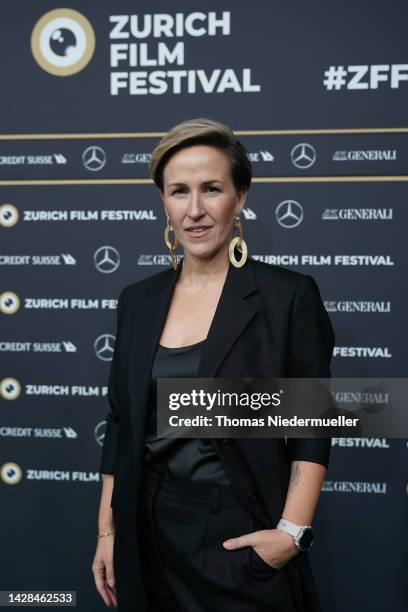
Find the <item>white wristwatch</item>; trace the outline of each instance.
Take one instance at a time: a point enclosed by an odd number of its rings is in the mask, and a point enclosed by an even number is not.
[[[282,517],[278,523],[276,528],[289,534],[293,536],[295,543],[299,551],[304,551],[310,548],[314,541],[314,533],[311,525],[306,525],[300,526],[293,523]]]

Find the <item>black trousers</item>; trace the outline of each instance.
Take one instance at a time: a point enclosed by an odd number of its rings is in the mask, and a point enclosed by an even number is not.
[[[210,486],[187,483],[162,477],[145,467],[143,475],[143,490],[138,515],[138,536],[143,580],[149,603],[149,612],[286,612],[292,612],[294,607],[285,568],[275,569],[265,562],[250,545],[233,551],[225,549],[222,544],[224,540],[258,530],[262,528],[244,506],[232,486]]]

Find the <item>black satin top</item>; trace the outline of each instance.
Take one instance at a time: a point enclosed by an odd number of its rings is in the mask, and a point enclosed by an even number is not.
[[[152,367],[148,408],[145,437],[145,465],[159,474],[175,480],[187,481],[196,484],[201,484],[217,486],[232,484],[215,448],[209,438],[157,438],[156,433],[156,399],[157,395],[156,384],[157,377],[166,378],[188,378],[197,376],[201,354],[201,350],[206,340],[191,345],[177,348],[165,347],[159,344],[155,356]]]

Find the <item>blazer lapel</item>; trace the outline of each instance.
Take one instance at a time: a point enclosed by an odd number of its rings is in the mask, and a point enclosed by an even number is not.
[[[207,378],[216,377],[217,372],[232,346],[259,308],[258,306],[245,300],[247,296],[257,290],[250,258],[242,268],[236,268],[230,263],[223,289],[202,352],[197,378]]]
[[[183,256],[175,271],[170,268],[156,279],[147,289],[145,299],[137,308],[133,330],[128,376],[130,412],[135,434],[139,442],[139,448],[143,446],[145,428],[146,410],[148,399],[152,363],[168,313],[174,289],[182,268]],[[242,268],[236,268],[230,263],[227,275],[202,353],[197,378],[214,378],[232,346],[259,308],[258,306],[245,300],[247,296],[257,290],[250,257]]]
[[[174,287],[181,270],[180,262],[175,272],[171,267],[157,278],[147,290],[144,301],[136,307],[134,314],[134,321],[129,359],[128,376],[129,405],[130,415],[133,426],[137,450],[143,450],[146,413],[150,384],[151,369],[154,356],[168,312]]]

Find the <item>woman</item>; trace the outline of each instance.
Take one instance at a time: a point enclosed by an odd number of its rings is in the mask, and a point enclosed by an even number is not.
[[[98,544],[92,568],[96,586],[106,604],[118,606],[120,611],[243,612],[313,612],[321,610],[307,551],[314,538],[311,525],[329,460],[330,439],[264,439],[247,438],[181,439],[155,436],[156,377],[262,377],[329,377],[334,334],[315,281],[310,276],[249,258],[240,219],[252,178],[247,152],[227,125],[201,118],[180,123],[164,136],[152,153],[149,170],[163,200],[167,222],[164,239],[171,252],[171,267],[124,288],[118,298],[116,342],[108,386],[110,404],[100,469],[103,481],[98,520]],[[185,252],[178,265],[175,250],[179,243]]]

